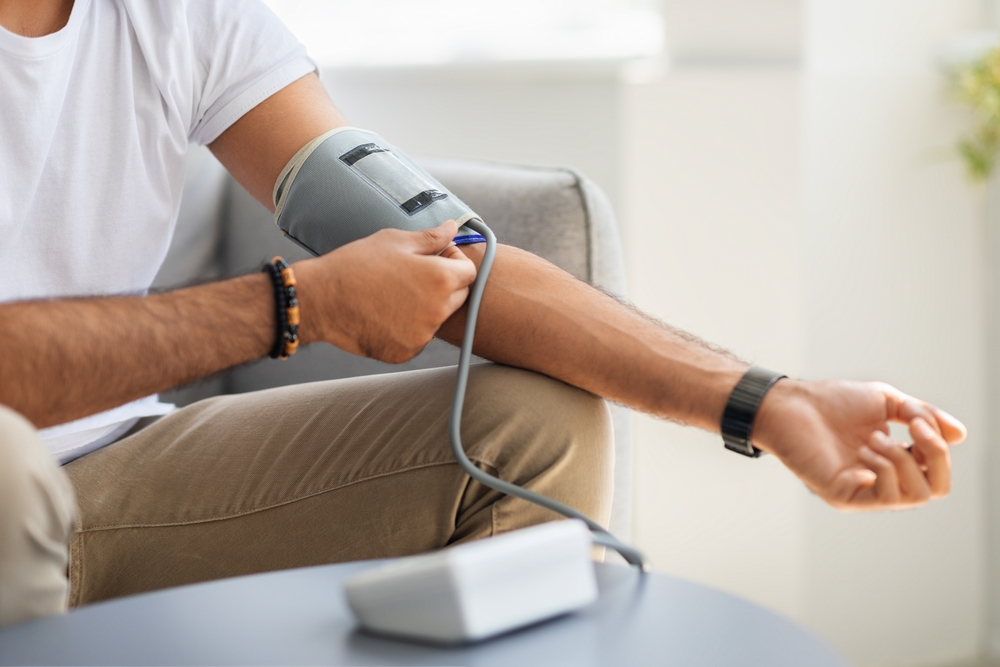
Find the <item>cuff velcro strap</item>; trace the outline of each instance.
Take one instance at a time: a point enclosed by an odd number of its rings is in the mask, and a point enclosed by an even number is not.
[[[479,234],[472,233],[463,235],[460,229],[460,234],[455,236],[454,241],[455,245],[467,245],[479,243],[485,243],[486,241],[485,237]]]

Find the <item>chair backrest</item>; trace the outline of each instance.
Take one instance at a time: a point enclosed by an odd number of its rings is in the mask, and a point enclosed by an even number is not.
[[[420,160],[427,169],[482,216],[501,242],[528,250],[554,263],[578,278],[619,296],[625,296],[625,273],[616,221],[607,197],[590,181],[571,169],[522,167],[467,160],[434,158]],[[307,257],[306,252],[280,235],[269,212],[221,171],[221,167],[202,152],[192,152],[175,242],[156,283],[163,285],[222,275],[235,275],[255,270],[276,254],[293,261]],[[171,393],[166,399],[185,403],[218,393],[238,393],[297,383],[456,364],[457,349],[435,340],[418,357],[402,365],[390,365],[346,353],[327,345],[314,345],[303,349],[284,363],[270,360],[236,368],[220,378]],[[616,452],[615,491],[611,529],[624,540],[630,532],[631,457],[628,410],[612,405],[615,422]]]

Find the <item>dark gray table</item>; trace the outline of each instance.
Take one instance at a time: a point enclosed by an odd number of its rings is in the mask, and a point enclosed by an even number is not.
[[[145,594],[93,605],[59,617],[46,618],[0,631],[0,665],[373,665],[580,666],[595,665],[767,666],[843,667],[847,663],[815,637],[790,622],[745,601],[705,587],[660,574],[641,574],[622,566],[598,565],[601,599],[581,611],[473,646],[446,648],[415,644],[371,636],[357,630],[341,589],[342,580],[378,562],[363,562],[301,569],[230,579]]]

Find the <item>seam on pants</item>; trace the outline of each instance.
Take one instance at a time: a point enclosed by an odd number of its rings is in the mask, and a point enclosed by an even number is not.
[[[181,521],[154,523],[115,524],[105,524],[77,530],[78,534],[122,529],[167,527],[202,524],[231,519],[273,509],[365,482],[417,470],[446,465],[458,465],[453,459],[446,461],[432,462],[372,475],[307,494],[269,505],[230,514],[216,516],[209,518]],[[495,467],[484,461],[470,457],[472,461]]]
[[[74,537],[70,542],[69,553],[69,570],[68,574],[69,584],[69,599],[68,604],[70,608],[79,606],[80,585],[74,586],[73,583],[82,581],[83,574],[82,569],[82,560],[79,555],[79,540]]]

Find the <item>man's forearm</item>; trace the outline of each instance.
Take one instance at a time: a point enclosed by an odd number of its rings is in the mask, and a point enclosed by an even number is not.
[[[541,372],[610,399],[641,410],[708,429],[718,430],[727,397],[746,369],[746,365],[723,352],[646,317],[528,252],[501,245],[484,294],[476,335],[475,352],[484,358]],[[447,322],[438,336],[458,345],[464,324],[464,308]],[[466,246],[468,254],[478,263],[482,254],[483,246]]]
[[[20,412],[40,428],[80,418],[208,375],[266,354],[273,343],[275,330],[272,289],[268,276],[261,274],[145,297],[118,297],[19,302],[0,305],[0,402]]]

